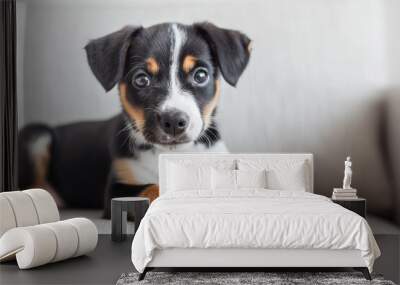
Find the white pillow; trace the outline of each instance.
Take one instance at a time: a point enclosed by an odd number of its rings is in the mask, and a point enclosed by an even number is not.
[[[267,188],[267,172],[264,168],[263,170],[235,170],[236,174],[237,188]]]
[[[212,189],[214,190],[218,190],[222,189],[227,190],[236,190],[236,170],[224,169],[220,169],[212,168],[212,173],[211,177],[212,181]]]
[[[267,171],[268,188],[274,190],[284,190],[301,191],[305,191],[307,183],[306,180],[305,171],[304,167],[297,167],[299,168],[287,169],[276,169]]]
[[[167,182],[167,187],[168,191],[174,191],[197,190],[211,190],[211,167],[190,165],[177,164],[173,163],[169,163],[167,173],[168,173]]]
[[[310,188],[309,171],[307,161],[303,160],[293,159],[288,160],[284,159],[240,159],[237,161],[239,170],[259,170],[266,169],[267,188],[273,190],[281,190],[304,191]]]
[[[213,168],[211,173],[212,183],[212,189],[217,191],[226,190],[236,190],[242,188],[267,188],[267,183],[266,170],[237,170],[221,169],[217,169]]]

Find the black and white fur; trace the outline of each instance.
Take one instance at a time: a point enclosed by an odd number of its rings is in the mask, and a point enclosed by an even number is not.
[[[235,86],[250,58],[250,41],[248,37],[237,31],[219,28],[209,23],[186,25],[174,23],[165,23],[146,28],[129,26],[106,36],[90,41],[85,48],[91,70],[107,92],[117,85],[123,112],[108,120],[93,122],[84,122],[55,127],[51,127],[41,124],[30,125],[22,129],[19,136],[20,164],[19,181],[20,188],[37,187],[44,187],[50,190],[69,206],[82,207],[105,207],[105,216],[109,216],[109,200],[116,196],[147,196],[153,199],[158,195],[157,186],[158,176],[157,169],[158,155],[163,152],[227,152],[226,148],[220,137],[214,117],[219,95],[219,83],[221,74],[228,83]]]

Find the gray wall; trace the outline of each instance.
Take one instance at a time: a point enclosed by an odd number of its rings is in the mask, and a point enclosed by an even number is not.
[[[119,106],[116,90],[106,94],[89,71],[83,48],[88,40],[107,34],[127,24],[140,24],[145,26],[166,21],[192,22],[206,20],[222,26],[242,30],[254,40],[254,51],[248,68],[235,90],[225,83],[219,110],[219,120],[225,142],[232,152],[311,152],[315,154],[316,166],[316,192],[329,195],[334,186],[341,186],[344,157],[349,154],[354,158],[354,186],[359,188],[360,194],[370,199],[369,207],[375,212],[385,213],[394,207],[394,186],[389,173],[394,173],[384,155],[386,150],[382,145],[382,136],[380,132],[382,103],[386,100],[386,91],[400,84],[400,59],[398,52],[400,45],[400,5],[397,1],[353,0],[272,0],[264,1],[192,0],[123,0],[113,1],[37,0],[18,3],[25,8],[19,10],[23,48],[19,49],[23,62],[23,82],[19,88],[23,123],[40,121],[57,124],[80,120],[106,118],[118,112]]]

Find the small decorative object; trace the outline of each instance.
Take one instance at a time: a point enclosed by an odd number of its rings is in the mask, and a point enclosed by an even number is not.
[[[344,172],[343,187],[341,188],[334,188],[332,196],[332,199],[339,200],[346,200],[357,199],[357,189],[351,187],[352,173],[352,163],[351,158],[349,155],[344,163],[345,167]]]
[[[352,165],[351,158],[349,155],[346,159],[346,160],[344,163],[345,167],[344,174],[343,185],[343,189],[352,189],[351,187],[352,171],[351,167]]]

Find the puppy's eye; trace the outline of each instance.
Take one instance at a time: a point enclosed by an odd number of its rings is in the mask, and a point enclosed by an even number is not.
[[[193,73],[193,79],[194,83],[198,85],[203,86],[207,83],[209,79],[209,75],[207,69],[203,67],[197,67]]]
[[[133,76],[132,83],[135,87],[140,88],[144,88],[149,86],[151,81],[149,75],[144,72],[138,72]]]

